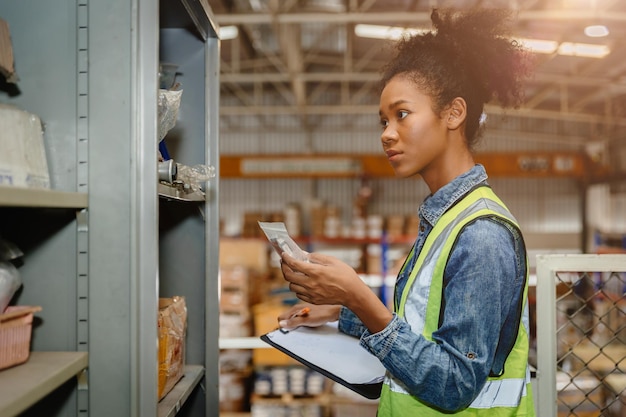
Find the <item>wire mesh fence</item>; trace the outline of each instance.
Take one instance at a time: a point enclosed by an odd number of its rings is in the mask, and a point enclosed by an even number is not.
[[[626,273],[619,271],[606,271],[602,272],[556,272],[556,374],[557,408],[558,416],[569,416],[586,417],[595,416],[622,417],[626,416],[626,317]]]

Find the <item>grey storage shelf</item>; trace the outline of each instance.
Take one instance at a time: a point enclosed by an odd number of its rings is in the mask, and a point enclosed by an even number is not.
[[[23,412],[67,381],[82,372],[87,366],[88,361],[86,352],[32,352],[27,363],[3,371],[0,380],[0,415],[8,417],[17,415]]]
[[[77,59],[87,34],[78,32],[85,18],[76,2],[57,0],[43,3],[33,0],[15,3],[9,0],[0,0],[0,15],[9,25],[19,81],[15,86],[5,85],[0,90],[0,101],[37,115],[43,123],[45,146],[52,189],[45,190],[1,187],[0,192],[0,235],[16,244],[24,253],[19,270],[23,285],[13,299],[13,304],[42,306],[42,310],[36,313],[32,328],[31,355],[26,363],[0,371],[0,384],[3,397],[0,401],[0,415],[39,416],[77,416],[88,401],[86,383],[79,383],[78,374],[86,381],[85,371],[88,367],[88,284],[89,266],[87,208],[89,204],[88,189],[88,140],[85,72],[86,64]]]
[[[160,401],[158,409],[158,417],[175,417],[179,411],[195,388],[204,376],[204,368],[201,366],[195,365],[187,365],[185,367],[183,379],[175,385],[171,392],[164,398]]]
[[[41,391],[35,381],[27,378],[20,390],[37,393],[20,416],[82,417],[139,416],[217,416],[219,412],[218,379],[218,254],[219,246],[218,179],[206,183],[204,201],[182,202],[159,198],[157,167],[157,101],[159,61],[177,62],[183,94],[179,120],[166,139],[172,158],[185,165],[212,165],[219,176],[218,123],[219,89],[219,40],[211,11],[202,0],[47,0],[0,0],[0,17],[9,23],[18,77],[17,95],[0,88],[0,100],[38,115],[42,119],[52,190],[0,188],[0,235],[16,243],[25,254],[20,269],[24,284],[13,303],[42,306],[33,326],[32,359],[50,352],[68,352],[79,356],[78,369],[58,370],[81,377],[54,380]],[[188,312],[185,376],[163,400],[157,398],[158,297],[185,296]],[[28,362],[9,371],[32,372]],[[8,381],[9,370],[0,372],[0,386]],[[5,415],[5,405],[0,398],[0,415]]]
[[[43,189],[34,189],[4,186],[0,186],[0,206],[7,207],[30,207],[53,208],[86,208],[88,204],[88,197],[86,193],[76,193]]]

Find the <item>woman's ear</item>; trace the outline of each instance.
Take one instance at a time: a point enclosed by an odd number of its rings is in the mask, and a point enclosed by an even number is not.
[[[453,99],[449,106],[447,110],[446,121],[450,129],[454,130],[459,128],[465,121],[467,114],[467,108],[465,100],[460,97],[456,97],[458,98]]]

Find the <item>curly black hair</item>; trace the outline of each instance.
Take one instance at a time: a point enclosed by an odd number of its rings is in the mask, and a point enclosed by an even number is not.
[[[508,37],[507,25],[511,18],[511,11],[500,9],[479,8],[466,11],[433,9],[431,16],[434,30],[402,39],[396,43],[396,56],[383,68],[382,87],[399,74],[408,77],[433,99],[433,111],[438,114],[456,97],[462,97],[467,103],[467,119],[465,130],[468,147],[472,148],[480,137],[481,116],[486,103],[496,99],[501,107],[519,107],[523,100],[523,83],[531,71],[530,53],[518,42]]]

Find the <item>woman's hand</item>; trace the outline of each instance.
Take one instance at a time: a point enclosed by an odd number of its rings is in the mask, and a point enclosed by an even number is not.
[[[289,289],[301,300],[312,305],[324,305],[345,306],[358,316],[363,323],[373,333],[383,330],[393,318],[392,314],[376,295],[363,281],[352,267],[331,256],[314,253],[308,255],[309,261],[299,261],[286,253],[282,253],[281,269],[285,280],[289,282]],[[294,325],[293,317],[287,324]],[[316,322],[313,315],[311,323]]]
[[[393,317],[390,311],[380,300],[371,288],[367,286],[351,266],[331,256],[314,253],[309,253],[309,261],[299,261],[284,252],[281,257],[281,268],[286,281],[289,282],[289,288],[301,300],[309,304],[324,306],[345,306],[358,316],[372,333],[377,333],[386,327]],[[310,313],[311,319],[303,320],[301,324],[314,323],[318,326],[328,321],[328,317],[322,321],[322,315],[318,320],[317,313]],[[298,326],[298,316],[288,320],[285,324]],[[339,309],[336,309],[336,317],[339,318]]]
[[[289,288],[301,300],[311,304],[344,305],[348,306],[356,293],[371,290],[364,283],[353,268],[336,258],[331,256],[314,253],[309,254],[309,262],[299,261],[284,252],[281,257],[281,267],[284,278],[289,282]]]
[[[286,330],[291,330],[300,326],[313,327],[317,327],[329,322],[338,320],[341,307],[334,305],[323,305],[301,304],[297,304],[290,309],[278,315],[279,327]]]

